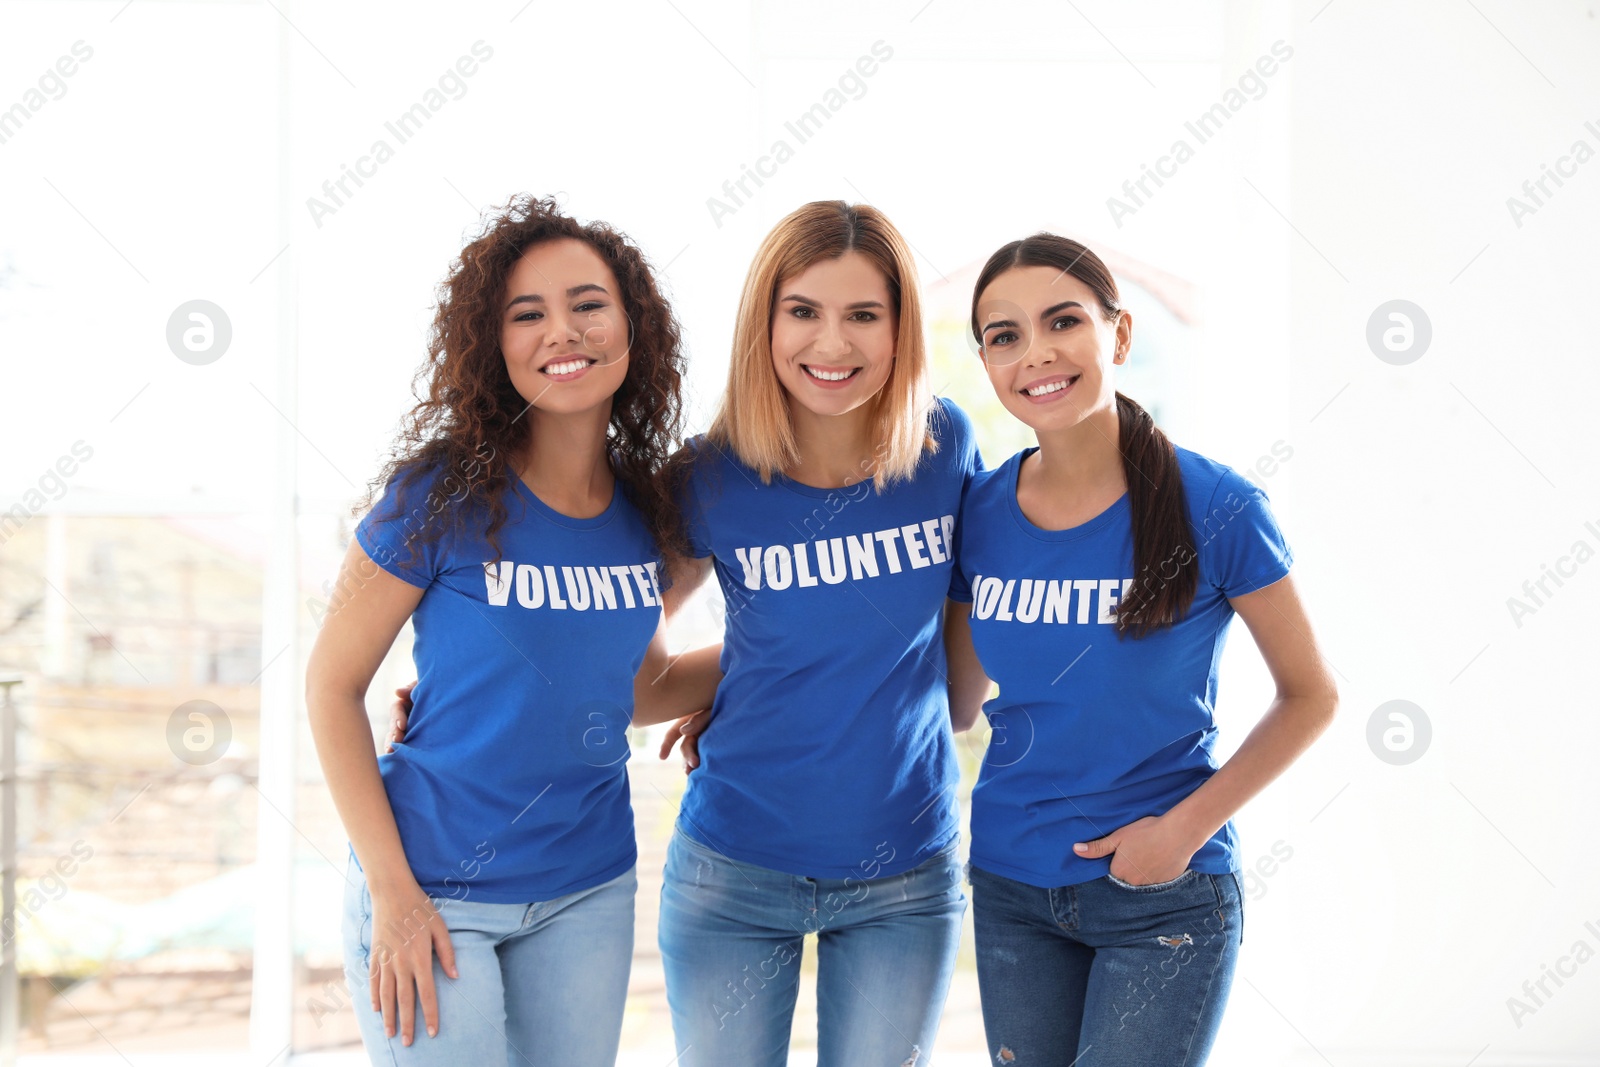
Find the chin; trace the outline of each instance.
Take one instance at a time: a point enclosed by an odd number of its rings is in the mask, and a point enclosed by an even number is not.
[[[1024,401],[1007,406],[1016,419],[1037,432],[1068,428],[1082,421],[1082,415],[1077,409],[1064,407],[1052,410],[1041,410],[1028,402]]]

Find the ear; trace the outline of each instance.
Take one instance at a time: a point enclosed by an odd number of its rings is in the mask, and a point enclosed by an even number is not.
[[[1119,312],[1114,334],[1115,343],[1114,363],[1121,365],[1126,362],[1132,341],[1132,314],[1126,310]]]

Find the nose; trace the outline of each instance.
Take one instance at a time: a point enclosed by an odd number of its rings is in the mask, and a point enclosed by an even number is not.
[[[817,337],[812,346],[814,352],[819,356],[829,357],[842,355],[849,350],[849,345],[845,342],[837,322],[825,318],[820,327]]]
[[[567,311],[551,310],[546,316],[547,329],[545,345],[561,345],[581,338],[583,324],[575,320],[573,314]]]
[[[1042,366],[1052,364],[1056,357],[1055,347],[1051,342],[1047,335],[1042,336],[1035,333],[1030,335],[1025,343],[1027,347],[1022,361],[1025,366]]]

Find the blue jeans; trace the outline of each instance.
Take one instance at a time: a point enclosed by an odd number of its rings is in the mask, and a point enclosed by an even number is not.
[[[669,843],[661,900],[659,939],[680,1067],[782,1067],[786,1064],[805,933],[817,933],[818,1067],[889,1067],[928,1061],[953,970],[965,906],[955,843],[903,874],[873,879],[826,879],[797,876],[735,861],[678,831]]]
[[[353,858],[349,863],[343,922],[343,952],[346,977],[364,1044],[373,1065],[469,1065],[473,1067],[519,1067],[523,1064],[612,1067],[617,1053],[633,951],[634,908],[637,880],[634,867],[606,883],[545,902],[503,905],[433,897],[450,933],[459,979],[448,979],[435,956],[433,972],[438,1002],[439,1031],[429,1038],[418,1002],[413,1044],[404,1047],[400,1035],[385,1037],[382,1014],[371,1009],[368,974],[372,939],[372,902],[366,879]]]
[[[1198,1067],[1206,1061],[1226,1005],[1242,933],[1242,891],[1235,874],[1214,875],[1190,870],[1171,882],[1136,887],[1109,876],[1061,888],[1038,888],[971,866],[978,977],[985,1031],[992,1062],[1029,1067]]]

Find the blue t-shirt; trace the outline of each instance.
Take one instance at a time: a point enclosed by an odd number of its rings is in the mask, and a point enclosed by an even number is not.
[[[678,826],[686,835],[737,860],[792,874],[828,878],[880,878],[912,868],[951,842],[957,834],[955,791],[958,775],[951,738],[942,620],[951,582],[954,527],[965,488],[981,463],[966,414],[942,398],[930,411],[929,428],[940,444],[937,453],[924,453],[914,476],[877,492],[870,480],[840,489],[813,488],[776,474],[765,486],[756,472],[702,437],[687,444],[699,452],[685,498],[685,520],[694,556],[711,556],[728,607],[712,723],[700,740],[701,765],[689,779]]]
[[[1001,692],[983,708],[994,731],[971,801],[972,863],[985,870],[1039,887],[1064,886],[1103,877],[1111,858],[1083,859],[1072,852],[1074,843],[1092,841],[1143,817],[1164,814],[1215,773],[1217,667],[1234,611],[1227,600],[1269,586],[1289,573],[1292,555],[1260,489],[1231,469],[1183,448],[1177,449],[1200,571],[1193,605],[1175,625],[1142,638],[1117,636],[1112,611],[1131,585],[1134,568],[1129,502],[1126,493],[1097,517],[1070,529],[1049,532],[1030,523],[1017,504],[1018,468],[1033,447],[974,479],[961,516],[961,578],[951,597],[972,603],[970,618],[975,651]],[[1214,875],[1239,870],[1237,833],[1229,821],[1195,853],[1188,867]]]
[[[453,509],[467,506],[421,483],[400,493],[396,479],[355,531],[360,545],[383,570],[425,590],[412,618],[417,681],[405,739],[378,762],[409,865],[422,889],[434,896],[509,904],[547,900],[607,882],[635,864],[636,848],[626,766],[634,680],[659,621],[658,556],[651,535],[619,485],[607,510],[593,518],[568,518],[542,503],[517,477],[504,495],[507,520],[497,534],[503,555],[498,560],[484,537],[488,517],[482,506],[467,509],[461,528],[450,530]],[[414,534],[427,522],[442,523],[447,535],[423,545]]]

